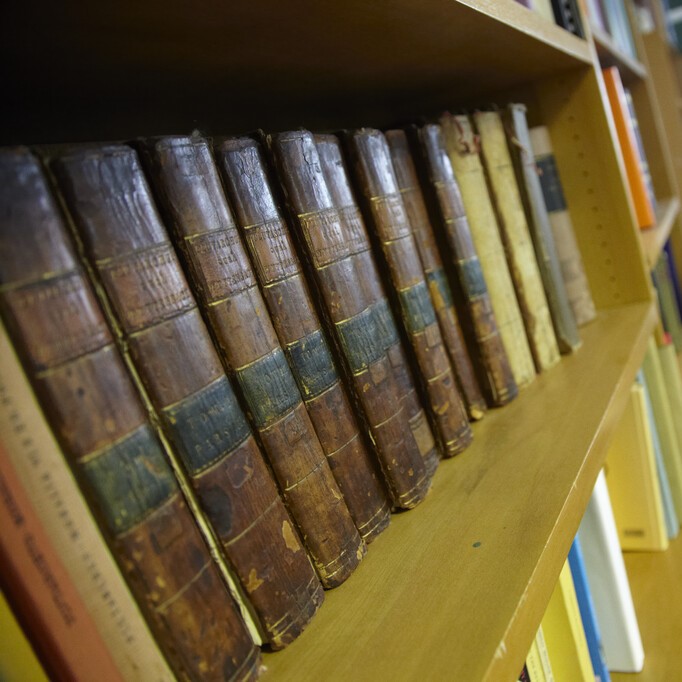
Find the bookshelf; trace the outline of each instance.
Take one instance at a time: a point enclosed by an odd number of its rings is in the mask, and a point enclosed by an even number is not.
[[[548,126],[599,316],[582,330],[583,347],[540,378],[509,407],[492,411],[475,429],[475,445],[454,460],[442,464],[428,499],[416,511],[396,515],[349,582],[327,594],[326,604],[302,637],[284,652],[265,655],[263,680],[429,678],[512,680],[517,676],[579,523],[656,320],[647,265],[649,254],[636,228],[612,121],[603,109],[604,93],[595,48],[511,0],[380,0],[374,3],[238,2],[227,4],[209,0],[194,8],[177,1],[119,2],[114,9],[78,1],[60,9],[41,0],[30,0],[10,7],[5,25],[13,28],[3,45],[3,64],[17,65],[6,80],[1,137],[3,144],[119,139],[200,129],[210,134],[246,132],[260,126],[274,131],[302,125],[319,131],[363,125],[384,127],[453,108],[516,100],[528,103],[531,124],[542,122]],[[667,123],[644,98],[653,95],[650,59],[631,65],[642,111],[651,110],[658,140]],[[667,216],[679,211],[678,193],[661,172],[659,184],[669,183]]]

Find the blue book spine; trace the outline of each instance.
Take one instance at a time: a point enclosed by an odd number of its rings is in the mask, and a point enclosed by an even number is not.
[[[576,535],[568,556],[569,565],[574,583],[575,590],[591,661],[595,675],[595,682],[610,682],[610,676],[605,662],[600,632],[598,626],[595,612],[578,535]]]
[[[676,268],[671,245],[669,239],[664,246],[664,250],[667,255],[668,268],[678,310],[681,318],[682,316],[682,290],[680,284],[680,279]]]

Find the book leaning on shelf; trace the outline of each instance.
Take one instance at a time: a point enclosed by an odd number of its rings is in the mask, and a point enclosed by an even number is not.
[[[116,346],[92,288],[80,266],[65,225],[38,162],[26,149],[4,150],[0,155],[0,256],[0,310],[47,419],[98,520],[101,529],[160,646],[177,675],[194,680],[255,679],[260,655],[184,498],[161,443],[151,425],[125,363]]]

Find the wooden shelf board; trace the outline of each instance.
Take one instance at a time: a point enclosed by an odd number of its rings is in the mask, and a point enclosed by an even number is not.
[[[10,106],[2,107],[0,141],[6,144],[81,141],[188,132],[197,127],[211,134],[239,133],[260,127],[275,129],[304,126],[320,129],[365,125],[384,126],[458,106],[475,98],[489,104],[497,91],[591,64],[591,52],[588,44],[511,0],[464,1],[450,0],[388,0],[323,3],[306,0],[232,0],[204,0],[199,6],[180,0],[123,0],[110,6],[79,1],[58,7],[46,0],[28,0],[8,6],[3,24],[12,27],[0,42],[0,63],[4,65],[3,94]]]
[[[591,26],[591,30],[601,67],[604,68],[614,66],[618,67],[624,84],[627,85],[637,80],[642,80],[647,78],[647,72],[645,66],[639,61],[622,52],[616,44],[611,36],[596,26]]]
[[[669,237],[678,215],[680,211],[680,199],[677,197],[657,201],[656,224],[653,228],[640,231],[640,235],[642,246],[648,266],[651,270],[655,265],[665,244]]]
[[[644,668],[640,674],[625,674],[611,673],[612,682],[656,682],[679,679],[682,668],[682,578],[682,535],[678,535],[665,552],[624,552],[625,562],[643,642],[645,655]]]
[[[286,650],[263,657],[267,671],[261,680],[419,680],[424,679],[495,680],[516,679],[582,516],[616,422],[621,413],[656,319],[653,305],[647,302],[601,310],[597,320],[581,329],[584,342],[580,350],[540,377],[510,405],[490,412],[483,421],[474,425],[475,441],[467,451],[440,466],[431,493],[418,509],[394,516],[390,527],[370,548],[368,555],[348,582],[326,595],[326,602],[305,633]]]

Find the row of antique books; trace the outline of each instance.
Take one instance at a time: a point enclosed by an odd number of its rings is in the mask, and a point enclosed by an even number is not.
[[[65,564],[75,553],[83,574],[71,584],[87,604],[81,611],[95,620],[87,648],[100,671],[107,660],[122,679],[188,679],[254,679],[259,671],[259,644],[282,649],[299,635],[323,603],[324,592],[348,580],[372,541],[389,526],[391,510],[414,508],[425,498],[440,460],[460,453],[472,440],[471,422],[515,399],[520,390],[580,346],[578,327],[596,316],[545,127],[529,130],[524,106],[442,117],[439,123],[385,132],[365,128],[333,136],[300,131],[208,141],[199,136],[146,139],[124,144],[0,150],[0,308],[4,325],[2,473],[6,518],[20,536],[27,531],[12,510],[39,506],[43,484],[60,503],[66,544],[44,528],[48,510],[35,523]],[[1,557],[8,595],[38,623],[41,609],[65,603],[55,598],[56,572],[45,595],[28,578],[36,557],[4,546]],[[68,632],[42,624],[43,635],[65,659]],[[121,572],[116,571],[97,535],[101,532]],[[86,587],[106,575],[107,587]],[[30,412],[33,391],[41,409]],[[24,367],[8,362],[15,351]],[[77,493],[64,459],[83,494]],[[82,527],[90,512],[96,523]]]

